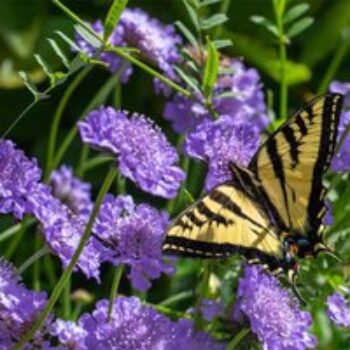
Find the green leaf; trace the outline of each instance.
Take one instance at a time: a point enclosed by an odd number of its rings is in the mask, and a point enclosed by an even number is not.
[[[107,42],[110,36],[117,25],[121,16],[122,13],[127,5],[128,1],[129,0],[114,0],[108,12],[104,22],[104,32],[103,39],[105,43]]]
[[[179,29],[192,46],[196,48],[199,48],[199,45],[196,39],[189,29],[182,23],[182,22],[179,21],[175,22],[175,24]]]
[[[214,4],[221,2],[223,0],[205,0],[201,2],[199,6],[199,7],[203,7]]]
[[[71,48],[78,52],[81,51],[80,47],[70,38],[64,33],[60,31],[56,30],[55,33],[60,36],[62,40],[66,42]]]
[[[184,82],[193,90],[199,93],[200,93],[200,89],[199,89],[197,81],[186,73],[179,67],[175,66],[174,68],[175,70]]]
[[[207,30],[224,23],[228,20],[228,17],[224,14],[215,14],[210,17],[206,19],[202,19],[200,22],[200,25],[201,29]]]
[[[313,24],[314,20],[312,17],[304,17],[297,22],[292,25],[288,30],[286,34],[287,36],[287,37],[291,38],[296,36],[304,31],[310,26]]]
[[[50,77],[52,74],[53,73],[52,70],[49,65],[43,57],[37,54],[35,54],[34,57],[38,63],[42,68],[46,75]]]
[[[278,28],[269,20],[262,16],[253,15],[250,19],[253,23],[263,26],[266,30],[273,34],[274,36],[279,37],[280,35]]]
[[[31,79],[29,77],[24,71],[19,71],[18,74],[23,81],[25,85],[28,89],[34,96],[36,99],[40,94],[40,93],[37,89],[35,85]]]
[[[82,56],[84,56],[84,54],[80,53],[70,62],[69,67],[69,74],[72,74],[80,69],[84,66],[86,65],[86,63],[84,59],[82,59]]]
[[[215,40],[212,42],[214,46],[218,49],[220,49],[232,46],[233,44],[231,40],[227,39],[218,39],[220,40]]]
[[[212,91],[216,83],[219,69],[219,56],[218,52],[216,48],[210,40],[208,40],[207,47],[207,55],[204,70],[202,85],[203,92],[205,97],[209,100],[211,99]]]
[[[296,5],[289,9],[286,13],[283,20],[284,23],[287,24],[295,20],[305,13],[306,12],[307,12],[310,7],[310,5],[306,3],[303,3]]]
[[[254,37],[249,37],[235,32],[227,31],[224,32],[225,37],[231,38],[235,42],[235,46],[228,50],[235,56],[243,56],[251,64],[258,68],[276,81],[279,81],[280,77],[280,62],[277,53],[270,46],[266,46],[265,42],[260,41]],[[311,76],[311,72],[308,66],[303,63],[299,63],[288,60],[286,66],[286,70],[287,84],[289,85],[298,84],[310,80]]]
[[[216,97],[214,98],[218,99],[233,98],[237,98],[237,93],[231,91],[227,91],[220,94],[214,96]]]
[[[78,34],[87,42],[92,46],[97,49],[101,47],[101,42],[95,37],[85,29],[85,28],[78,24],[79,25],[74,25],[74,27]]]
[[[196,30],[198,31],[200,30],[199,23],[199,19],[196,11],[193,6],[193,5],[190,4],[188,0],[182,0],[184,4],[190,18]]]
[[[59,46],[53,39],[49,38],[47,39],[52,48],[56,54],[61,60],[64,65],[68,68],[69,66],[69,61],[65,54]]]

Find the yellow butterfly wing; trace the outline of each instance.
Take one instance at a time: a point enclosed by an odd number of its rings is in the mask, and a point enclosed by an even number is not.
[[[322,221],[326,210],[324,200],[326,191],[322,184],[322,177],[329,166],[335,148],[339,118],[342,106],[342,96],[338,94],[329,94],[314,100],[307,106],[291,118],[283,125],[262,145],[253,159],[249,167],[255,174],[257,179],[261,183],[263,190],[262,194],[268,202],[276,223],[280,228],[292,233],[318,236]]]
[[[268,263],[270,267],[276,264],[278,260],[283,258],[282,246],[280,241],[273,229],[268,218],[254,200],[231,183],[218,186],[182,213],[169,228],[166,237],[163,247],[163,251],[168,254],[212,258],[218,258],[227,256],[237,253],[241,253],[249,259],[259,258],[260,261]]]

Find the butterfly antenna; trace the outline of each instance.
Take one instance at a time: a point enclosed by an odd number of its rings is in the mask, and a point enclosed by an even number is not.
[[[297,275],[296,271],[292,270],[289,270],[288,275],[288,279],[292,287],[294,293],[302,306],[306,306],[307,304],[306,300],[303,298],[297,286]]]

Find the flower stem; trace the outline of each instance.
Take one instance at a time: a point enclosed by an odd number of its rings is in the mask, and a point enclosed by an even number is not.
[[[40,263],[39,259],[35,259],[37,260],[34,260],[33,269],[33,288],[35,291],[39,291],[41,289],[40,272]],[[38,232],[36,232],[34,246],[34,252],[37,252],[41,250],[40,245],[41,247],[42,242]]]
[[[85,143],[82,147],[79,160],[79,164],[77,170],[77,176],[83,179],[85,171],[85,167],[84,166],[87,161],[89,153],[89,149],[87,145]]]
[[[279,118],[278,119],[287,120],[288,93],[288,89],[286,72],[287,54],[286,46],[287,44],[287,40],[284,34],[283,18],[285,9],[285,0],[273,0],[273,3],[276,20],[276,24],[278,29],[279,35],[279,50],[280,72],[280,103]]]
[[[44,179],[47,181],[50,174],[53,169],[51,165],[53,159],[56,146],[59,125],[62,118],[63,112],[69,100],[80,83],[88,74],[92,70],[93,66],[88,66],[79,73],[68,87],[64,93],[60,101],[53,117],[53,121],[52,122],[50,131],[48,148],[46,164],[45,175]]]
[[[226,348],[226,350],[234,350],[238,344],[242,341],[245,336],[249,334],[250,330],[251,329],[245,328],[243,328],[228,344]]]
[[[191,298],[195,295],[194,294],[192,290],[188,291],[184,291],[169,297],[160,302],[159,305],[166,306],[170,305],[171,304]]]
[[[64,288],[63,293],[63,315],[64,319],[69,319],[69,318],[71,314],[71,277],[67,282]]]
[[[75,266],[90,236],[92,227],[103,200],[111,185],[117,173],[117,169],[113,167],[110,170],[105,179],[99,192],[93,209],[77,248],[69,264],[62,274],[49,299],[45,308],[39,316],[31,329],[25,334],[21,338],[14,348],[14,350],[22,349],[27,342],[32,339],[35,333],[42,325],[56,303],[62,291],[70,277]]]
[[[39,250],[35,252],[35,253],[22,263],[18,269],[19,274],[21,274],[36,261],[42,257],[46,255],[51,251],[49,249],[46,245]]]
[[[110,320],[112,315],[114,301],[117,294],[118,289],[121,279],[124,269],[124,265],[122,264],[116,268],[110,292],[110,295],[108,309],[108,320]]]
[[[0,233],[0,242],[1,242],[11,237],[22,229],[23,222],[12,226]],[[28,218],[27,227],[28,227],[34,223],[34,220],[30,218],[29,220]]]

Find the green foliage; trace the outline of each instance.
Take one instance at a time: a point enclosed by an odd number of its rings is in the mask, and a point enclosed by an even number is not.
[[[207,55],[205,64],[202,84],[202,88],[204,95],[206,99],[211,100],[212,92],[217,80],[219,69],[219,55],[217,49],[213,43],[208,39],[207,42]]]
[[[103,39],[105,43],[107,42],[114,29],[118,23],[121,15],[126,6],[127,6],[128,0],[114,0],[108,12],[104,22],[104,34]]]

